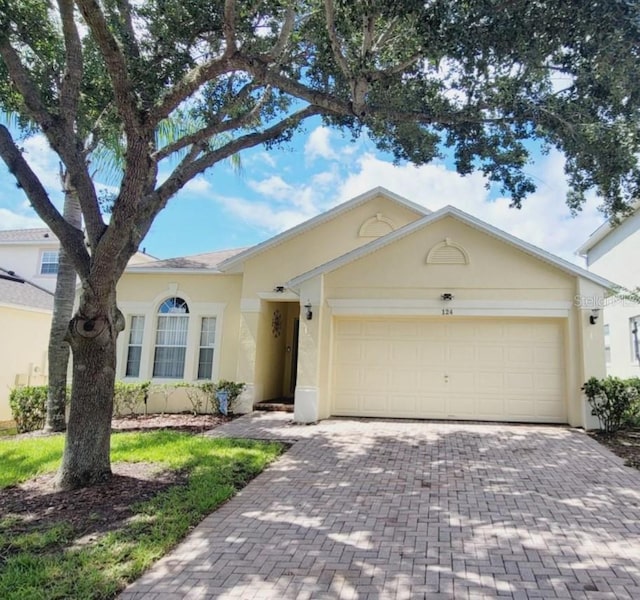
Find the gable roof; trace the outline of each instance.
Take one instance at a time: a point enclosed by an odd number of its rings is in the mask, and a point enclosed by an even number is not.
[[[220,272],[217,267],[222,262],[246,250],[246,248],[231,249],[199,254],[183,257],[178,257],[158,260],[132,265],[127,268],[127,272],[162,272],[179,270],[185,272],[203,272],[207,273]]]
[[[297,289],[302,283],[319,275],[333,271],[340,267],[374,252],[433,223],[447,217],[451,217],[473,228],[510,245],[571,275],[582,277],[606,288],[613,288],[615,284],[605,279],[499,229],[488,224],[454,207],[449,205],[382,237],[332,260],[292,279],[285,285],[290,288]]]
[[[17,275],[12,271],[6,270],[0,267],[0,303],[47,310],[52,310],[54,294],[40,287]]]
[[[31,229],[0,230],[0,244],[9,243],[32,243],[36,242],[41,243],[53,243],[58,244],[58,241],[55,235],[47,228],[35,228]]]
[[[629,219],[637,215],[640,209],[640,200],[634,204],[634,210],[620,221],[618,225],[613,225],[611,220],[607,220],[597,228],[581,246],[576,251],[577,256],[586,256],[591,249],[608,236],[611,232],[615,230]]]
[[[382,187],[378,186],[335,207],[312,218],[242,252],[221,263],[218,268],[225,273],[238,268],[243,262],[252,257],[292,238],[333,219],[344,213],[357,207],[378,196],[382,196],[421,215],[431,214],[430,210]]]

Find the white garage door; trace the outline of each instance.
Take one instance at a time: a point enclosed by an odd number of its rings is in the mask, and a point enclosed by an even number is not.
[[[557,319],[517,319],[337,318],[334,331],[332,394],[334,415],[418,418],[486,420],[563,423],[567,421],[565,396],[563,322]]]

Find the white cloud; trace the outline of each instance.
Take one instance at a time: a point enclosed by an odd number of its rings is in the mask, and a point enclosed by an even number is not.
[[[287,209],[274,210],[273,205],[268,202],[259,200],[248,200],[244,198],[224,196],[218,196],[217,199],[223,206],[229,212],[247,224],[255,226],[270,234],[275,234],[290,228],[314,216],[317,212],[307,212],[303,210],[291,208]]]
[[[597,201],[593,196],[578,216],[573,219],[565,202],[567,187],[562,154],[553,152],[530,167],[529,172],[539,189],[524,200],[522,210],[510,208],[508,198],[492,198],[485,187],[486,179],[478,172],[462,177],[439,162],[421,166],[407,165],[396,166],[369,153],[357,154],[349,163],[349,170],[346,174],[339,163],[333,163],[324,171],[310,172],[305,183],[292,183],[286,171],[248,184],[259,196],[255,198],[221,197],[217,198],[230,213],[270,234],[277,233],[302,222],[329,208],[378,186],[382,186],[432,210],[448,205],[452,205],[519,238],[580,265],[584,262],[573,253],[604,220],[597,208]],[[300,172],[295,172],[290,176],[299,178]]]
[[[271,176],[266,179],[249,181],[248,184],[251,188],[263,196],[278,201],[293,201],[292,195],[294,191],[293,186],[287,183],[279,176]]]
[[[564,158],[558,153],[550,153],[529,170],[539,190],[525,199],[521,210],[509,208],[510,199],[500,198],[490,202],[483,175],[476,173],[463,177],[441,165],[431,164],[417,167],[412,165],[395,166],[372,155],[365,155],[358,161],[358,171],[345,179],[336,199],[337,204],[377,186],[382,186],[430,209],[435,210],[450,204],[526,241],[569,260],[582,264],[582,260],[574,255],[575,249],[602,223],[603,217],[597,209],[597,201],[592,197],[577,217],[572,218],[565,202],[567,186],[564,170]]]
[[[334,160],[338,158],[336,151],[332,148],[330,139],[331,135],[331,131],[328,127],[319,126],[311,132],[304,146],[305,157],[309,160],[313,160],[317,158],[321,158],[330,160]]]
[[[60,168],[60,161],[56,154],[50,147],[44,135],[39,134],[27,138],[20,143],[24,151],[25,158],[38,177],[40,181],[50,194],[61,195]]]
[[[20,214],[4,208],[0,208],[0,229],[4,230],[33,228],[39,228],[47,226],[37,217]]]
[[[212,189],[212,185],[202,176],[197,176],[186,183],[182,191],[199,195],[211,194],[210,193]]]

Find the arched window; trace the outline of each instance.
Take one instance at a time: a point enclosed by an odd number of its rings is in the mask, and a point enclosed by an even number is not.
[[[187,303],[181,298],[175,297],[166,299],[160,306],[158,312],[153,372],[153,377],[162,378],[171,378],[180,379],[184,378],[184,367],[186,354],[189,311]]]

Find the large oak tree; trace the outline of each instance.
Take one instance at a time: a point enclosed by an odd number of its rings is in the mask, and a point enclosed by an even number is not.
[[[0,126],[0,154],[40,216],[59,238],[80,279],[83,293],[67,334],[74,358],[70,419],[59,484],[67,488],[95,483],[110,476],[109,443],[117,335],[125,326],[116,301],[116,284],[159,211],[187,182],[225,158],[259,144],[286,143],[294,130],[308,118],[319,114],[328,124],[371,136],[380,149],[391,152],[398,161],[429,162],[448,147],[461,174],[480,169],[519,205],[535,187],[524,171],[529,158],[527,140],[533,139],[564,152],[571,191],[566,201],[578,210],[588,190],[597,189],[609,214],[621,212],[638,194],[640,12],[636,0],[592,0],[583,3],[560,0],[301,0],[51,0],[0,0],[0,99],[5,109],[19,113],[43,135],[60,158],[81,207],[86,233],[70,225],[56,209],[9,129]],[[124,145],[124,171],[108,224],[103,217],[88,157],[93,148],[115,131]],[[168,119],[178,117],[201,125],[162,143],[159,133]],[[208,140],[223,133],[227,142],[213,146]],[[159,180],[160,168],[171,174]]]

